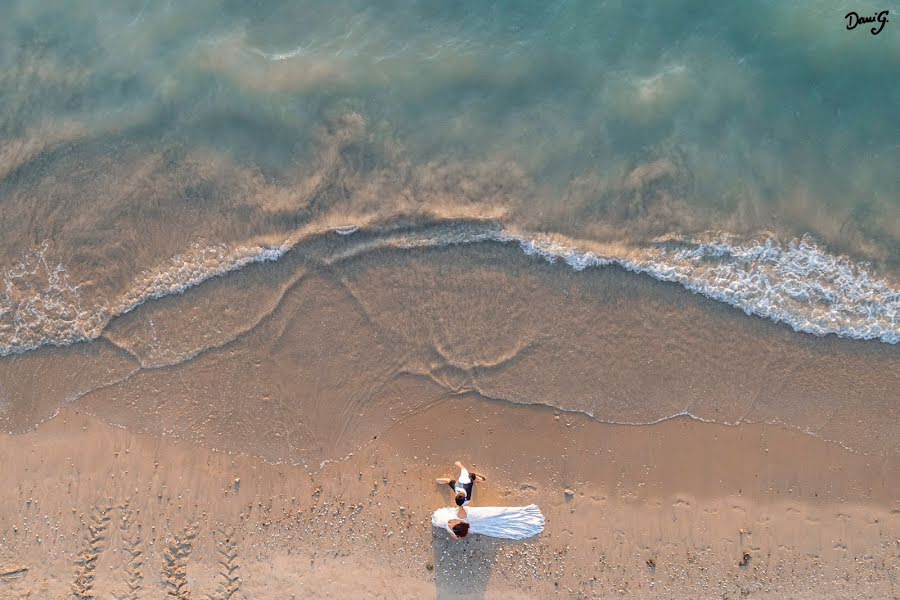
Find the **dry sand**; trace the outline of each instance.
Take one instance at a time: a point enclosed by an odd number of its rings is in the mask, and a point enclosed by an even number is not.
[[[727,427],[681,419],[644,427],[604,425],[581,416],[463,396],[417,413],[350,456],[312,471],[209,450],[193,444],[131,433],[68,410],[32,433],[0,439],[3,460],[0,477],[10,485],[0,499],[0,598],[116,597],[129,598],[347,598],[516,597],[887,598],[897,597],[900,511],[893,487],[900,474],[896,462],[875,461],[805,435],[765,426]],[[456,543],[430,526],[430,511],[448,501],[447,493],[432,478],[448,473],[453,457],[468,461],[490,478],[476,487],[475,503],[497,505],[538,502],[548,519],[544,535],[522,544],[476,538]],[[464,422],[467,448],[458,448]]]

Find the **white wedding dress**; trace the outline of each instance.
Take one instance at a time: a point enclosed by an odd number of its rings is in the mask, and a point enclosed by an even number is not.
[[[458,507],[446,507],[434,511],[432,518],[432,526],[448,530],[448,522],[455,519],[469,522],[469,532],[502,539],[519,540],[528,538],[540,534],[544,528],[545,519],[537,505],[533,504],[523,507],[466,507],[467,519],[460,519],[457,515]]]

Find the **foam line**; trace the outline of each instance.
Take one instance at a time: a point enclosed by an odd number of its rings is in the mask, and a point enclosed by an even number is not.
[[[347,238],[349,255],[378,248],[422,248],[486,242],[516,243],[526,255],[542,257],[551,262],[561,261],[576,271],[615,265],[632,272],[679,284],[691,291],[738,308],[743,312],[789,325],[798,332],[896,344],[900,339],[900,288],[869,273],[867,265],[830,254],[810,237],[784,242],[768,236],[745,241],[723,234],[702,241],[670,239],[609,256],[581,248],[578,242],[563,238],[513,233],[492,222],[448,222],[410,230],[368,229],[353,224],[324,230],[298,232],[279,246],[237,246],[193,244],[190,249],[136,278],[129,290],[115,301],[93,308],[85,306],[78,286],[69,282],[63,264],[53,265],[46,255],[47,243],[4,273],[0,295],[0,355],[24,352],[45,345],[64,345],[97,338],[110,320],[133,309],[147,301],[182,292],[209,279],[241,269],[246,265],[278,260],[293,247],[320,235],[335,235]]]

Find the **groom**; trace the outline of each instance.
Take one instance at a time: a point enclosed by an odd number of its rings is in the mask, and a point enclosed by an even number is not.
[[[476,480],[485,481],[485,476],[475,473],[471,473],[459,460],[454,463],[460,470],[460,474],[456,480],[444,477],[436,479],[436,483],[449,485],[455,492],[455,504],[460,507],[459,513],[461,518],[465,518],[465,510],[463,507],[469,504],[471,500],[474,484]]]

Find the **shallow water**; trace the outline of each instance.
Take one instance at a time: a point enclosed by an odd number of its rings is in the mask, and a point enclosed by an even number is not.
[[[5,357],[0,363],[0,429],[19,433],[54,415],[60,406],[77,400],[77,409],[133,431],[185,439],[278,462],[313,465],[351,453],[431,406],[462,395],[506,403],[540,405],[582,413],[605,423],[649,424],[681,416],[722,424],[767,423],[798,430],[874,456],[896,456],[900,437],[899,377],[895,345],[799,334],[767,319],[749,318],[722,303],[692,294],[681,286],[611,268],[577,271],[525,255],[514,245],[491,242],[408,249],[382,247],[384,236],[358,233],[346,240],[333,235],[314,240],[272,263],[252,265],[183,293],[151,301],[112,321],[100,339],[63,348],[44,348]]]
[[[900,334],[900,146],[893,122],[900,99],[900,80],[887,76],[900,66],[900,39],[891,21],[877,37],[862,28],[846,31],[843,4],[756,2],[733,7],[698,0],[661,3],[579,2],[358,2],[135,2],[7,2],[0,38],[0,355],[99,337],[113,319],[138,305],[260,261],[275,261],[335,229],[366,236],[370,246],[409,247],[492,240],[509,242],[580,268],[613,264],[669,282],[804,332],[896,343]],[[855,9],[865,15],[885,7],[865,2]]]

